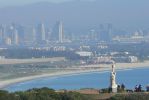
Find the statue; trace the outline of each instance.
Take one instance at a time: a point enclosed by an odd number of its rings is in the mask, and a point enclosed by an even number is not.
[[[111,88],[113,93],[117,93],[117,89],[116,78],[115,65],[115,63],[113,61],[112,68],[110,79],[110,88]]]

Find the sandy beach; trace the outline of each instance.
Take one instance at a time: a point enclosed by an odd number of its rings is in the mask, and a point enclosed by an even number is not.
[[[46,77],[60,76],[65,75],[69,75],[78,74],[92,72],[98,72],[107,71],[111,70],[111,65],[107,64],[103,64],[97,65],[98,64],[94,65],[91,65],[77,66],[78,69],[74,70],[63,70],[58,72],[50,73],[41,74],[33,76],[26,77],[14,79],[2,81],[0,81],[0,89],[2,89],[10,85],[22,82],[36,79]],[[118,70],[127,69],[142,68],[148,67],[149,69],[149,61],[144,61],[146,62],[132,63],[117,63],[116,65],[116,69]]]
[[[39,58],[25,59],[0,59],[0,65],[11,64],[20,64],[33,63],[40,63],[43,62],[41,63],[46,62],[50,62],[59,61],[63,61],[66,59],[63,57],[54,57],[52,58]]]

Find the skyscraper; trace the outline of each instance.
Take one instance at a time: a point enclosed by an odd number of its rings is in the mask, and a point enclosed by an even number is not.
[[[17,45],[19,44],[19,39],[18,32],[15,28],[14,30],[14,38],[13,36],[14,40],[14,44]]]
[[[0,43],[3,43],[4,42],[4,38],[6,37],[4,37],[5,31],[5,29],[3,25],[1,25],[0,28]]]
[[[17,25],[16,27],[19,39],[19,43],[24,43],[24,42],[26,38],[25,38],[26,36],[25,31],[25,27],[21,25]]]
[[[42,23],[38,25],[37,29],[37,33],[36,38],[38,42],[45,41],[46,39],[45,33],[46,35],[45,31],[45,27],[43,23]]]
[[[19,43],[19,36],[17,28],[16,30],[16,26],[17,25],[13,24],[9,27],[9,33],[8,38],[10,38],[11,42],[11,44],[18,45]]]
[[[112,33],[112,28],[113,28],[112,24],[108,24],[107,26],[108,36],[108,41],[111,41],[113,36]]]
[[[32,28],[32,38],[33,42],[36,42],[36,29],[34,28]]]
[[[62,22],[59,22],[59,42],[62,43],[63,43],[64,36],[63,31],[63,26]]]
[[[101,41],[106,41],[110,42],[112,39],[112,24],[108,24],[110,23],[106,24],[103,25],[103,24],[100,25],[99,30],[100,35],[97,37],[99,37]]]
[[[7,37],[5,40],[5,44],[7,45],[11,45],[12,43],[11,38]]]
[[[45,31],[45,29],[44,24],[41,24],[41,37],[42,41],[46,40]]]
[[[59,22],[57,22],[54,27],[52,31],[51,38],[52,41],[60,42],[60,43],[64,42],[64,36],[63,29],[63,25],[61,21]]]

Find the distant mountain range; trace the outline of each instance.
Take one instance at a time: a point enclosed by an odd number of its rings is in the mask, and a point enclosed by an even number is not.
[[[34,25],[38,23],[43,22],[50,25],[51,27],[55,22],[60,20],[64,22],[65,28],[71,30],[79,30],[79,31],[87,29],[96,27],[100,24],[105,23],[113,23],[115,26],[120,27],[129,28],[127,27],[134,28],[144,28],[149,27],[149,23],[147,22],[149,19],[149,15],[148,10],[149,8],[148,3],[149,5],[149,0],[105,0],[87,1],[83,1],[75,0],[77,1],[72,1],[60,3],[38,2],[40,3],[31,4],[22,6],[10,7],[0,8],[0,24],[9,24],[13,22],[15,23],[19,23],[25,25]]]

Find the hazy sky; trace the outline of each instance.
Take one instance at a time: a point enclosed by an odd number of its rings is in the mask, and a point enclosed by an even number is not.
[[[149,0],[96,0],[97,1],[92,3],[88,2],[73,2],[57,4],[45,3],[36,7],[35,4],[33,5],[17,7],[10,7],[2,9],[0,9],[0,14],[1,12],[0,18],[0,22],[3,23],[9,23],[14,22],[24,24],[30,24],[38,22],[42,20],[43,21],[52,23],[52,26],[58,19],[63,20],[63,21],[68,27],[70,26],[74,27],[78,26],[80,29],[92,26],[97,25],[100,23],[112,23],[117,26],[120,27],[140,28],[149,27],[149,22],[148,24],[149,16]],[[76,1],[95,1],[95,0],[0,0],[0,7],[8,6],[21,5],[47,1],[52,2]],[[45,5],[47,4],[51,6],[49,6]]]
[[[3,7],[8,6],[21,5],[33,3],[41,2],[45,1],[54,2],[58,2],[71,1],[69,0],[0,0],[0,6]]]

